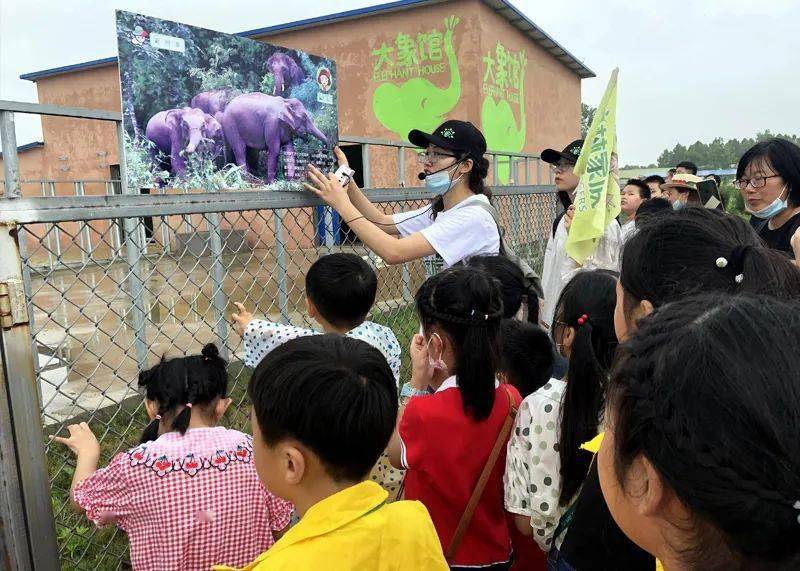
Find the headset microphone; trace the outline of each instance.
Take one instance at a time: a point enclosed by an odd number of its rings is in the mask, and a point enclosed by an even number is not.
[[[467,159],[465,157],[458,160],[451,165],[442,168],[436,171],[429,173],[422,172],[418,174],[418,179],[423,182],[427,177],[449,169],[457,165]]]

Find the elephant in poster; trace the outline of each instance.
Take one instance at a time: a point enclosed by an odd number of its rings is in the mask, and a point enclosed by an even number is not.
[[[267,64],[273,75],[274,81],[273,96],[283,96],[291,85],[297,85],[303,82],[306,78],[306,74],[295,61],[295,60],[286,54],[281,52],[276,52],[267,60]]]
[[[167,110],[156,113],[148,122],[146,128],[146,137],[154,144],[156,151],[170,155],[172,173],[180,177],[185,173],[186,165],[186,156],[190,155],[201,150],[210,150],[212,158],[218,156],[222,149],[223,142],[221,125],[215,118],[199,109],[188,107],[177,109]]]
[[[246,151],[248,147],[259,150],[267,149],[267,184],[274,182],[277,176],[278,162],[281,150],[285,151],[288,179],[295,178],[294,150],[294,138],[314,136],[325,145],[329,145],[328,139],[314,124],[311,116],[300,101],[255,92],[238,96],[230,102],[223,113],[222,122],[225,137],[233,152],[237,164],[247,173]]]
[[[200,109],[214,118],[221,123],[222,113],[230,100],[241,92],[237,93],[226,90],[212,90],[199,93],[193,97],[190,103],[190,107]]]

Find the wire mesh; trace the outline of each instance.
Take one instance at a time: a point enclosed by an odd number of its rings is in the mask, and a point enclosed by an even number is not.
[[[31,278],[26,285],[43,425],[47,434],[64,433],[68,423],[88,421],[101,443],[103,466],[117,453],[136,444],[147,419],[136,383],[141,365],[151,365],[163,357],[199,353],[204,343],[216,342],[229,361],[229,390],[234,402],[223,422],[228,426],[249,431],[246,387],[251,371],[244,365],[242,340],[228,322],[236,301],[242,302],[258,317],[313,328],[304,311],[304,275],[318,256],[333,252],[354,252],[371,262],[379,277],[379,291],[370,319],[390,327],[406,349],[418,327],[413,307],[413,294],[426,277],[439,269],[434,261],[424,259],[399,266],[386,266],[323,206],[114,219],[27,224],[19,227],[24,268]],[[75,466],[72,454],[62,445],[45,443],[62,569],[124,569],[130,567],[125,536],[114,528],[99,530],[70,509],[69,488]],[[556,202],[553,193],[508,194],[495,199],[510,245],[539,270]],[[381,204],[386,213],[422,207],[423,201],[394,201]],[[410,361],[404,348],[402,380],[408,380]]]

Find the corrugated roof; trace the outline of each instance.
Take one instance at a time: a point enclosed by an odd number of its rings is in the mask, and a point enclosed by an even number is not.
[[[595,77],[594,72],[585,65],[508,1],[504,0],[481,0],[489,7],[500,15],[583,79]],[[244,37],[263,37],[285,31],[302,29],[384,13],[403,10],[415,7],[441,3],[447,0],[399,0],[397,1],[277,25],[249,30],[235,34]],[[117,62],[117,57],[108,57],[100,59],[28,73],[20,76],[21,79],[32,81],[51,76],[110,65]]]
[[[39,141],[35,141],[17,147],[17,154],[31,149],[42,147],[44,146],[44,142]],[[0,152],[0,158],[2,158],[2,152]]]

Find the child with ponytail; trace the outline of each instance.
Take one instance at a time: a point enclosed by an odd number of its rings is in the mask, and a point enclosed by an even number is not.
[[[99,526],[114,524],[128,534],[133,570],[184,570],[207,569],[219,561],[242,567],[275,542],[274,534],[288,526],[292,508],[290,504],[275,497],[261,485],[252,460],[252,438],[240,432],[216,426],[228,407],[226,362],[221,358],[215,345],[207,344],[200,355],[165,360],[139,375],[139,386],[145,390],[145,408],[151,421],[144,431],[139,446],[116,455],[107,467],[98,469],[100,446],[87,423],[69,425],[69,438],[51,437],[67,446],[78,456],[71,491],[74,507]]]
[[[389,446],[389,458],[395,466],[407,469],[405,480],[405,499],[418,500],[426,505],[452,568],[508,569],[511,564],[511,545],[506,516],[502,506],[506,432],[511,426],[506,420],[515,413],[521,399],[517,390],[510,385],[498,383],[500,322],[503,316],[503,305],[498,283],[484,272],[470,267],[453,267],[430,278],[417,291],[416,305],[423,332],[415,336],[411,345],[412,374],[411,385],[417,390],[401,411],[397,429]],[[475,496],[475,508],[470,518],[467,506],[484,471],[488,474],[483,490]],[[459,524],[466,516],[468,522],[465,528]],[[466,529],[459,541],[458,528]],[[499,441],[498,455],[491,455]]]
[[[508,447],[505,478],[505,508],[514,514],[517,527],[521,532],[534,538],[544,552],[560,544],[569,522],[567,515],[588,473],[591,455],[580,449],[581,444],[597,436],[602,415],[607,377],[617,344],[614,328],[614,312],[616,275],[606,269],[580,272],[565,287],[556,306],[552,335],[559,352],[569,361],[566,380],[553,379],[523,400]]]

